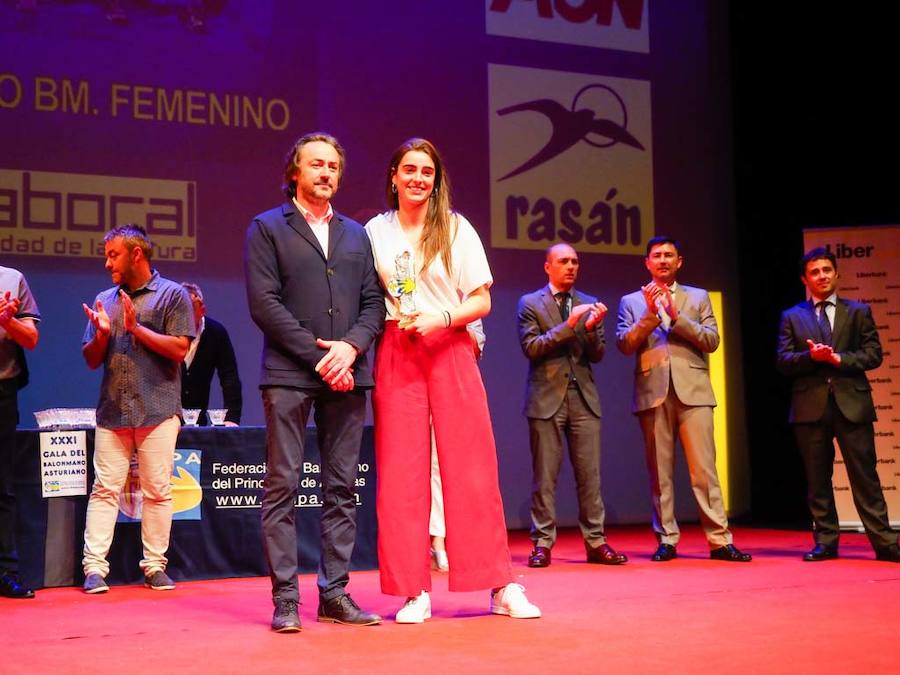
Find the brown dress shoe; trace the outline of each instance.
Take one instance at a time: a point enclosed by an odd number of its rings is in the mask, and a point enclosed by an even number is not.
[[[349,594],[345,593],[327,600],[320,598],[317,615],[317,622],[334,623],[345,625],[364,626],[376,625],[382,623],[382,618],[377,614],[363,610],[359,607]]]
[[[281,633],[287,633],[298,632],[302,629],[298,611],[298,602],[290,599],[274,599],[275,608],[271,625],[273,631]]]
[[[627,562],[627,556],[616,552],[611,546],[606,543],[594,548],[585,543],[588,563],[610,565],[619,565]]]
[[[535,546],[528,558],[527,566],[534,568],[541,568],[548,567],[551,563],[551,552],[550,548],[539,546]]]

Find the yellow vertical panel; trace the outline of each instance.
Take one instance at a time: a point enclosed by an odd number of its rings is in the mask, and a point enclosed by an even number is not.
[[[713,390],[718,404],[714,411],[714,436],[716,448],[716,466],[721,485],[723,500],[726,512],[730,512],[730,487],[728,441],[726,378],[726,339],[727,335],[724,323],[723,300],[721,292],[715,291],[709,291],[713,311],[717,321],[720,338],[719,348],[709,356],[710,374]]]

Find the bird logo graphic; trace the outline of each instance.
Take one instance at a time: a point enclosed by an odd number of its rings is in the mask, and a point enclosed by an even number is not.
[[[519,112],[537,112],[547,117],[552,126],[552,134],[547,143],[531,158],[499,179],[498,182],[517,176],[542,164],[565,152],[582,140],[596,148],[607,148],[620,143],[641,151],[646,149],[627,129],[628,118],[627,109],[622,99],[611,87],[601,84],[589,84],[577,92],[569,109],[554,100],[546,98],[529,101],[505,107],[497,111],[497,115],[504,116]]]

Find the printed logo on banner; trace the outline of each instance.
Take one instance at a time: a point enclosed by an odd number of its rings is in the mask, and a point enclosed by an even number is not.
[[[45,431],[40,433],[40,462],[42,497],[86,495],[87,491],[86,487],[87,465],[86,436],[85,431]]]
[[[200,474],[202,451],[198,449],[175,449],[173,473],[171,479],[174,520],[201,520],[202,487],[200,483]],[[132,457],[129,474],[120,497],[120,506],[118,522],[140,522],[142,510],[142,499],[137,460],[136,456]]]
[[[648,4],[645,0],[486,0],[486,33],[494,35],[645,53],[649,53]]]
[[[197,261],[196,183],[192,181],[165,180],[23,170],[0,169],[0,255],[11,254],[68,257],[104,257],[103,235],[112,227],[128,223],[135,223],[145,227],[154,245],[153,258],[158,261]]]
[[[555,242],[571,243],[582,252],[644,254],[645,243],[654,235],[650,95],[649,81],[489,64],[490,155],[491,175],[491,244],[496,248],[543,249]]]

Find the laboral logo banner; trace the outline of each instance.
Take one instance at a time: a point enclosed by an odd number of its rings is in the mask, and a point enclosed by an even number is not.
[[[491,190],[491,245],[498,248],[544,249],[552,243],[563,242],[575,245],[580,252],[589,252],[643,255],[645,244],[654,235],[651,106],[649,81],[489,64],[489,94]]]
[[[0,168],[0,255],[31,255],[61,257],[104,257],[103,235],[112,227],[135,222],[145,228],[153,243],[153,260],[193,262],[197,260],[197,187],[194,181],[141,178]]]
[[[174,520],[201,520],[202,487],[200,481],[200,474],[202,451],[198,449],[175,449],[173,474],[171,478]],[[132,457],[129,475],[120,497],[120,509],[117,522],[136,522],[141,520],[142,508],[142,497],[137,458]]]
[[[648,3],[643,0],[486,0],[486,34],[645,53],[649,53]]]

